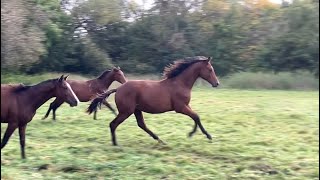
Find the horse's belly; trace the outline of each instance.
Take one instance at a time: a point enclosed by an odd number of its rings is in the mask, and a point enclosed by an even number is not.
[[[8,120],[4,119],[1,118],[1,123],[8,123]]]
[[[168,93],[159,91],[154,91],[157,93],[151,93],[143,92],[140,94],[139,98],[136,99],[137,105],[136,103],[137,107],[136,108],[142,111],[149,113],[161,113],[173,110],[173,108],[170,97],[169,98]]]
[[[174,110],[171,108],[158,108],[142,107],[138,105],[137,104],[137,109],[142,111],[145,112],[153,114],[157,114],[166,112]]]
[[[149,101],[148,103],[144,102],[140,103],[137,104],[136,108],[144,112],[156,114],[159,113],[168,112],[166,111],[171,111],[173,110],[172,106],[170,102],[153,102],[153,103]]]

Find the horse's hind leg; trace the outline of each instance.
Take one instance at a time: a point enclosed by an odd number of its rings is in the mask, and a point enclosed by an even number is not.
[[[115,115],[117,115],[115,110],[107,101],[103,101],[103,104],[109,108],[113,113]]]
[[[52,108],[53,114],[53,120],[56,120],[56,111],[63,103],[63,101],[59,100],[56,99],[55,101],[50,104],[50,108]]]
[[[96,114],[97,114],[97,110],[94,111],[93,119],[96,120],[97,119]]]
[[[52,103],[51,103],[48,110],[47,111],[45,115],[42,119],[42,120],[46,119],[49,115],[52,108],[51,105],[52,107]]]
[[[112,107],[107,101],[103,101],[102,103],[106,106],[112,111],[114,115],[117,115],[116,112]],[[97,119],[97,115],[95,114],[97,114],[97,110],[93,112],[95,113],[94,114],[93,119],[96,120]]]
[[[110,123],[110,128],[111,132],[112,140],[114,146],[117,146],[116,136],[115,131],[118,126],[119,125],[133,113],[130,114],[130,113],[123,114],[125,113],[121,113],[119,114],[118,114],[116,118]]]
[[[194,122],[194,126],[193,130],[189,133],[189,137],[192,137],[193,135],[196,131],[198,126],[196,122]]]
[[[187,115],[193,119],[195,123],[194,129],[189,133],[190,138],[196,131],[198,125],[200,129],[201,129],[202,133],[206,135],[208,139],[212,139],[211,135],[208,133],[202,125],[199,117],[196,113],[192,111],[192,110],[189,106],[185,106],[181,111],[177,111],[177,112]]]
[[[8,123],[8,125],[5,133],[1,143],[1,150],[6,145],[13,132],[14,132],[17,127],[17,124],[13,123]]]
[[[47,111],[45,115],[42,119],[42,120],[46,119],[49,115],[52,109],[53,111],[53,120],[56,120],[56,116],[55,113],[56,109],[64,102],[62,102],[56,98],[52,103],[50,103],[49,109]]]
[[[25,158],[25,134],[26,126],[28,125],[21,125],[23,126],[19,126],[19,134],[20,140],[21,156],[24,160]]]
[[[136,109],[134,113],[135,116],[137,121],[138,126],[146,132],[152,137],[159,142],[164,144],[159,138],[158,136],[153,133],[150,129],[148,129],[144,121],[143,115],[141,111]]]

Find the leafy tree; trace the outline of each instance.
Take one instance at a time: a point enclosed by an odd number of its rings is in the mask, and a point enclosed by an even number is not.
[[[315,3],[311,1],[294,1],[291,5],[284,10],[284,17],[279,21],[285,21],[286,25],[282,31],[268,40],[260,54],[260,62],[262,66],[276,72],[283,71],[291,71],[303,69],[313,71],[317,76],[319,73],[319,13],[318,11],[319,3]]]
[[[26,70],[30,68],[33,63],[39,61],[39,57],[45,53],[46,49],[43,43],[42,43],[45,39],[45,33],[43,29],[48,19],[46,14],[42,10],[36,6],[34,2],[30,0],[22,1],[24,0],[2,0],[1,3],[1,64],[2,70],[9,70],[13,71],[22,70]]]

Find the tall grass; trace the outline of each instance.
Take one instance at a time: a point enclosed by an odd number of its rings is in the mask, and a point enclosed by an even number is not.
[[[315,78],[311,73],[304,72],[292,73],[280,73],[276,74],[270,73],[264,73],[260,72],[256,73],[252,72],[239,72],[231,75],[220,79],[221,88],[246,89],[268,89],[291,90],[319,90],[319,79]],[[47,73],[43,74],[32,75],[18,74],[1,74],[1,83],[23,83],[27,85],[31,84],[35,84],[45,80],[53,78],[57,78],[63,74],[69,74],[67,73]],[[161,79],[161,77],[156,75],[140,75],[126,74],[127,79],[130,80],[140,79],[157,80]],[[70,74],[70,79],[84,80],[94,78],[93,76],[85,76],[74,74]],[[199,78],[200,79],[196,82],[196,86],[209,86],[209,84],[203,80]]]
[[[239,72],[241,73],[236,73],[222,79],[221,82],[222,86],[226,88],[247,89],[269,89],[292,90],[319,90],[319,79],[315,78],[311,73],[304,72],[292,73],[280,73],[276,74],[270,73],[264,73],[260,72],[256,73],[250,72]]]

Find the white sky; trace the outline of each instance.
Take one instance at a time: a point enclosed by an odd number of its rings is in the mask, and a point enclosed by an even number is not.
[[[137,4],[142,5],[143,5],[143,1],[144,3],[144,8],[148,9],[149,8],[151,7],[154,1],[152,0],[134,0]],[[278,4],[281,4],[282,0],[269,0],[270,2]],[[290,2],[292,1],[290,0],[285,0]]]

